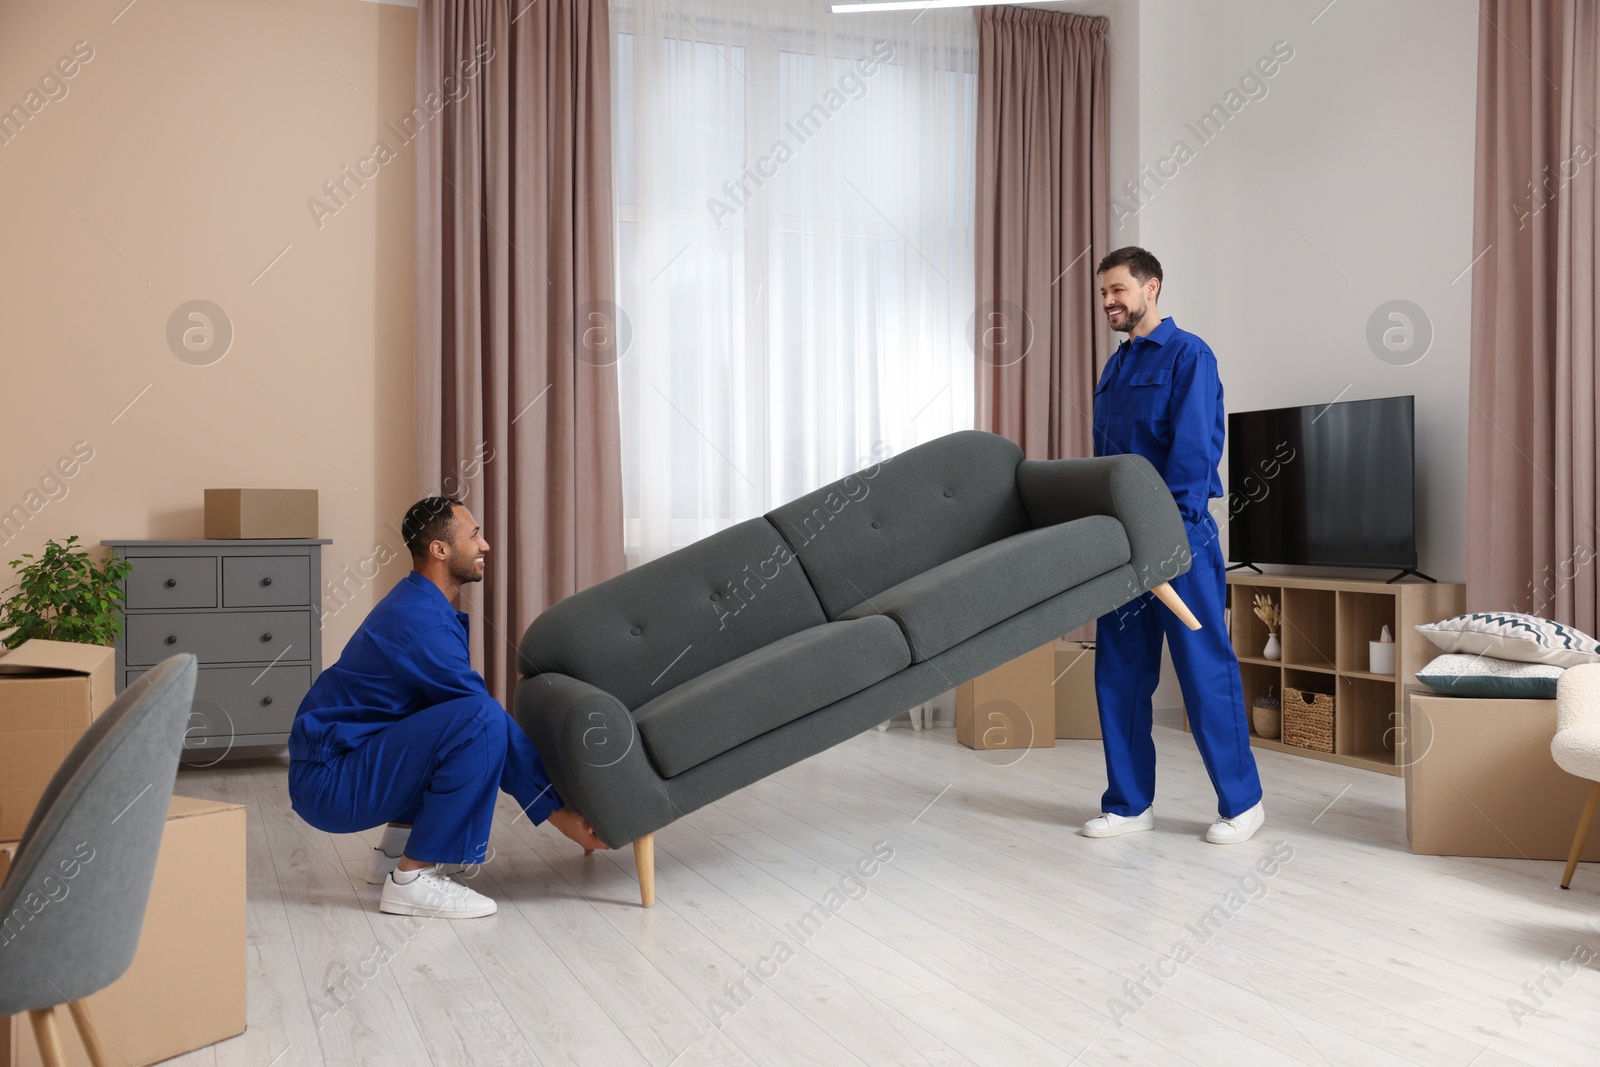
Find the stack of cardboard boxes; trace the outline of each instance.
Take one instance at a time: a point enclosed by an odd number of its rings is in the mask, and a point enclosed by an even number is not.
[[[246,1024],[245,808],[238,804],[176,797],[172,799],[136,958],[125,976],[87,1000],[107,1056],[118,1067],[142,1067],[238,1034]],[[0,657],[0,880],[4,880],[26,826],[49,781],[89,724],[113,701],[115,654],[112,648],[34,640]],[[30,1028],[22,1018],[0,1018],[0,1067],[28,1067],[41,1063]],[[90,1062],[64,1009],[58,1019],[72,1065]]]
[[[984,750],[1054,747],[1055,739],[1099,739],[1101,735],[1094,685],[1094,645],[1062,639],[1034,650],[957,688],[956,724],[958,741],[969,747]]]

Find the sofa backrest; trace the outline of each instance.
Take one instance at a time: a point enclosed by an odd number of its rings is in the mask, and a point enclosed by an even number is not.
[[[979,431],[961,431],[922,444],[771,511],[767,516],[797,555],[830,620],[872,596],[947,561],[1031,527],[1016,484],[1016,470],[1023,457],[1020,448],[1005,438]]]
[[[756,518],[734,526],[584,590],[553,605],[530,625],[519,644],[519,670],[525,677],[549,671],[574,677],[607,691],[632,710],[692,678],[800,630],[828,621],[811,587],[784,540],[765,518]]]

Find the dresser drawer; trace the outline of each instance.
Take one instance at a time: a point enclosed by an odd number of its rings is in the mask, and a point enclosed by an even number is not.
[[[132,569],[127,579],[125,608],[129,610],[215,607],[217,603],[217,562],[215,556],[174,556],[170,557],[135,557],[131,559]]]
[[[232,662],[269,662],[282,657],[293,662],[311,660],[311,612],[307,611],[131,614],[126,617],[126,654],[129,665],[151,666],[172,655],[185,652],[196,654],[202,665]]]
[[[312,684],[310,668],[305,665],[280,665],[264,670],[257,667],[235,668],[203,668],[198,671],[194,702],[185,733],[185,743],[193,747],[200,738],[212,739],[206,747],[219,747],[218,742],[253,735],[287,733],[300,703]],[[129,671],[130,682],[137,675]]]
[[[310,560],[305,555],[291,556],[228,556],[223,558],[222,574],[223,588],[223,607],[239,607],[305,605],[312,603],[310,584]]]

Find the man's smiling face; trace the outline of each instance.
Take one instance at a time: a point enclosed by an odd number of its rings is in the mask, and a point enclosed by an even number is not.
[[[463,584],[482,581],[485,569],[485,558],[490,546],[482,536],[480,527],[470,511],[463,506],[455,505],[453,509],[454,521],[451,528],[450,553],[448,560],[450,576],[457,582]]]
[[[1148,300],[1154,297],[1154,289],[1159,284],[1154,277],[1142,285],[1128,267],[1119,265],[1108,269],[1102,277],[1100,290],[1103,311],[1111,328],[1119,332],[1131,333],[1149,312]]]

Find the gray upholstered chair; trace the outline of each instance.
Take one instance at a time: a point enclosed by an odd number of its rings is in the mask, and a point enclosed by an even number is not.
[[[20,840],[14,861],[0,889],[0,1017],[28,1013],[46,1067],[67,1067],[54,1007],[70,1003],[79,1033],[96,1067],[106,1062],[84,1000],[125,974],[136,952],[196,684],[196,657],[185,653],[168,659],[130,685],[89,727],[51,779]]]

